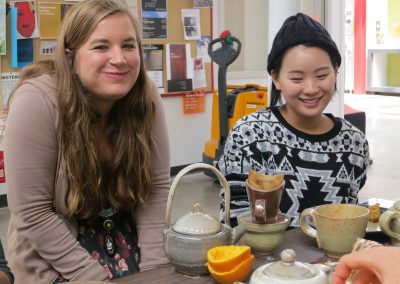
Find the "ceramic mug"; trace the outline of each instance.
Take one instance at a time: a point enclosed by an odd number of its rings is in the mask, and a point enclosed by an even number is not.
[[[358,238],[363,238],[365,234],[369,219],[369,209],[360,205],[350,204],[326,204],[312,208],[308,208],[303,211],[300,216],[300,224],[301,228],[305,234],[311,237],[316,238],[319,248],[323,249],[328,256],[334,258],[339,258],[343,255],[351,252],[354,244]],[[315,226],[315,230],[307,221],[307,216],[311,216]]]
[[[254,222],[259,224],[274,223],[276,222],[276,217],[279,210],[280,203],[285,183],[285,181],[275,188],[266,190],[257,189],[253,187],[249,184],[248,180],[246,180],[246,189],[252,216]]]
[[[394,203],[393,207],[390,208],[383,213],[380,217],[379,221],[379,225],[381,229],[385,234],[391,238],[391,242],[393,246],[400,246],[400,200]]]

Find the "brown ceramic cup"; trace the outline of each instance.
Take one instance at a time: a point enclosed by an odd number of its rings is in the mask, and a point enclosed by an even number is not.
[[[252,218],[253,222],[261,224],[271,223],[275,223],[277,214],[279,212],[279,208],[282,195],[285,183],[285,181],[275,188],[266,190],[257,189],[253,187],[249,184],[248,180],[246,180],[246,187],[249,204],[251,210]]]

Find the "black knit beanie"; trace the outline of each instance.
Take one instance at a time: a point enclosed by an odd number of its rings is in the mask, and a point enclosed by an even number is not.
[[[334,62],[339,67],[341,63],[341,56],[335,43],[325,28],[319,23],[303,13],[299,13],[294,16],[287,18],[278,32],[275,37],[273,43],[268,59],[267,68],[269,75],[274,67],[276,59],[284,53],[287,49],[296,45],[309,43],[310,44],[320,47],[329,53]]]

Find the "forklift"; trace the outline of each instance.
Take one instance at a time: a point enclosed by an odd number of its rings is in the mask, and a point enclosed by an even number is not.
[[[213,91],[212,112],[211,137],[205,144],[203,155],[203,162],[212,165],[214,165],[222,155],[224,151],[225,142],[229,132],[237,120],[244,116],[260,109],[266,108],[268,103],[268,93],[267,88],[256,84],[238,85],[226,85],[226,79],[227,67],[239,56],[241,49],[241,41],[235,37],[227,30],[221,33],[220,37],[211,41],[208,47],[208,53],[211,59],[219,66],[218,73],[218,91]]]

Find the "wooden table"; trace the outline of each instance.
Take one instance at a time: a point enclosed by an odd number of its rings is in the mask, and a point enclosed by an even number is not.
[[[296,260],[311,263],[324,262],[332,259],[324,255],[323,251],[318,248],[315,240],[307,236],[305,236],[301,229],[293,229],[285,233],[285,240],[281,247],[279,247],[274,255],[267,256],[255,255],[255,262],[253,265],[253,270],[268,262],[279,260],[279,255],[282,250],[288,248],[295,250],[296,254]],[[187,283],[215,283],[211,276],[193,277],[186,276],[180,273],[175,271],[171,264],[166,266],[151,270],[134,274],[120,279],[112,280],[116,283],[136,284],[137,283],[154,283],[171,284],[180,283],[178,284]],[[248,283],[249,279],[246,280]]]
[[[328,261],[337,261],[337,260],[327,257],[317,245],[316,240],[307,236],[298,228],[286,232],[284,242],[277,250],[275,254],[269,256],[255,255],[255,260],[252,272],[263,264],[274,261],[280,260],[279,257],[281,250],[289,248],[295,250],[296,254],[296,260],[309,263],[322,263]],[[176,283],[182,284],[187,283],[195,284],[206,283],[216,283],[211,276],[193,277],[187,276],[175,271],[171,264],[166,266],[151,270],[114,280],[114,283],[124,283],[128,284],[145,283],[175,284]],[[377,234],[368,234],[364,237],[367,239],[376,241],[385,244],[389,244],[389,238],[380,232]],[[251,274],[250,272],[248,279],[245,280],[248,284]]]

